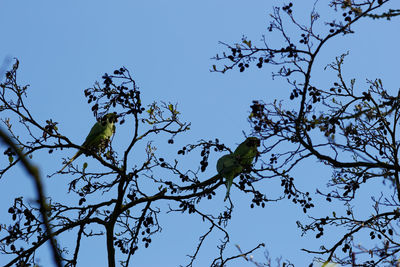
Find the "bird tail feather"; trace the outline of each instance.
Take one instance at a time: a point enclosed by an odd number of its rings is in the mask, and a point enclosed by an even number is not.
[[[227,199],[228,199],[230,191],[230,189],[233,183],[233,179],[227,179],[226,184],[227,190],[226,195],[224,199],[225,202]]]
[[[63,167],[59,172],[61,172],[70,164],[78,157],[83,153],[80,151],[78,151]]]

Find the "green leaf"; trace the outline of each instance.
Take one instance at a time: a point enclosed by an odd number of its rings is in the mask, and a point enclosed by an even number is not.
[[[9,163],[12,164],[14,160],[12,156],[10,154],[8,158],[9,159]]]
[[[243,41],[244,45],[245,43],[250,49],[251,47],[251,39],[250,41],[244,40]]]
[[[148,111],[147,109],[147,113],[149,113],[150,118],[154,113],[154,109],[152,108],[151,107]]]
[[[88,167],[88,163],[86,161],[83,165],[83,170],[84,170]]]

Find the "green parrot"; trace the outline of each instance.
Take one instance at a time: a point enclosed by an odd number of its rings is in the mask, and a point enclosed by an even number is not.
[[[87,149],[92,150],[95,152],[101,151],[105,149],[110,139],[115,132],[115,126],[114,124],[117,120],[117,115],[114,113],[108,113],[100,120],[94,124],[84,142],[81,146]],[[70,164],[84,152],[80,149],[65,165],[59,172],[63,171],[66,167]]]
[[[234,153],[222,156],[217,163],[217,171],[219,175],[226,179],[226,183],[227,191],[224,201],[228,198],[233,181],[235,177],[236,177],[246,169],[250,167],[254,159],[258,155],[257,147],[260,146],[260,140],[255,137],[249,137],[237,147]]]

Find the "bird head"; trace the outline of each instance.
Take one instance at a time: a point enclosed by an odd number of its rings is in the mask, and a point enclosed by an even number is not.
[[[256,137],[248,137],[245,142],[247,146],[252,147],[259,147],[260,145],[260,139]]]
[[[104,115],[101,120],[102,123],[104,123],[108,122],[113,124],[118,121],[118,115],[115,113],[109,113],[105,115]]]

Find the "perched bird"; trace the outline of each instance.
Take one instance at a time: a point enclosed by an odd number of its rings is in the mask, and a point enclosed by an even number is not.
[[[117,120],[117,115],[114,113],[108,113],[100,120],[94,124],[84,142],[81,146],[88,150],[95,152],[103,151],[106,147],[110,139],[115,132],[115,126],[114,124]],[[66,167],[70,164],[84,152],[80,149],[65,165],[59,172],[63,171]]]
[[[255,137],[249,137],[237,147],[234,153],[222,156],[217,163],[217,171],[219,175],[226,179],[226,183],[227,191],[224,201],[228,198],[231,186],[235,177],[236,177],[246,169],[250,168],[252,164],[254,159],[258,155],[257,147],[260,146],[260,140]]]

